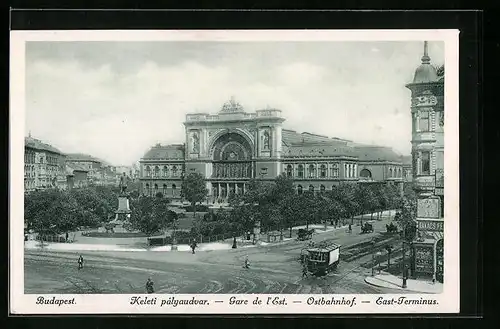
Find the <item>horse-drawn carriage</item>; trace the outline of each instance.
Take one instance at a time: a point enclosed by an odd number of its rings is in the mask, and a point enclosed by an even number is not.
[[[300,241],[302,241],[306,240],[311,239],[314,232],[314,229],[307,230],[305,229],[299,229],[298,232],[297,239]]]
[[[397,233],[398,231],[398,227],[391,222],[390,224],[386,224],[386,229],[388,233]]]
[[[373,226],[372,222],[365,222],[361,227],[361,233],[367,233],[374,232]]]
[[[320,245],[316,247],[305,248],[301,256],[303,265],[307,270],[307,272],[313,275],[318,276],[322,276],[326,275],[330,272],[336,268],[339,262],[340,250],[340,245],[334,243],[330,243],[325,245]]]

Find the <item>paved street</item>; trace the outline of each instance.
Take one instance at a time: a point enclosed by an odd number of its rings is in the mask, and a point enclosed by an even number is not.
[[[325,278],[311,278],[301,279],[301,266],[298,260],[301,249],[308,243],[293,240],[272,246],[198,252],[194,255],[188,252],[82,252],[87,263],[83,270],[78,271],[76,262],[78,254],[71,252],[57,252],[25,250],[25,293],[32,293],[143,293],[145,282],[149,275],[155,283],[156,291],[160,293],[315,293],[398,293],[396,290],[371,286],[363,280],[371,271],[363,265],[371,260],[371,255],[366,255],[348,262],[341,261],[336,272],[330,274]],[[345,229],[315,234],[312,239],[316,242],[330,240],[343,245],[341,250],[358,243],[369,240],[383,230],[387,221],[375,222],[375,233],[359,234],[359,227],[355,226],[351,235]],[[242,269],[244,259],[248,254],[251,264],[251,269]]]

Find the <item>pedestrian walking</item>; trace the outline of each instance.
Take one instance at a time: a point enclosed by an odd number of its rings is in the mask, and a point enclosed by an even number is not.
[[[352,226],[350,223],[348,227],[349,234],[353,233],[352,232]]]
[[[68,242],[69,235],[68,232],[66,232],[65,237],[65,242]]]
[[[307,267],[305,264],[302,268],[302,278],[307,278],[308,276],[308,272]]]
[[[248,254],[245,258],[244,265],[243,267],[247,269],[248,269],[250,265],[248,257]]]
[[[192,252],[192,254],[195,254],[195,249],[197,246],[197,245],[195,238],[192,242],[191,246]]]
[[[147,282],[146,283],[146,290],[148,294],[150,294],[154,293],[154,283],[151,278],[148,278]]]
[[[83,266],[84,260],[81,254],[78,259],[78,270],[84,269],[83,268]]]

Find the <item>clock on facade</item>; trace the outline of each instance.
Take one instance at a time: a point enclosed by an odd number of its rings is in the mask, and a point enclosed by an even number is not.
[[[437,105],[437,98],[434,96],[417,96],[419,97],[414,97],[412,100],[412,106],[432,106]]]

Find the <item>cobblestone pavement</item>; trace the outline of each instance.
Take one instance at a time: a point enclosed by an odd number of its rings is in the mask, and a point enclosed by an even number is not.
[[[77,270],[77,252],[57,252],[25,250],[25,293],[143,293],[146,280],[150,276],[155,283],[156,292],[161,293],[281,293],[285,294],[308,293],[318,294],[325,293],[401,293],[396,290],[368,285],[364,280],[370,269],[362,266],[372,258],[369,254],[349,262],[340,262],[337,270],[323,278],[301,278],[301,266],[298,259],[305,242],[291,241],[280,244],[262,247],[200,252],[193,254],[186,252],[81,252],[86,260],[84,270]],[[380,227],[385,227],[385,220],[375,224],[375,233],[359,234],[359,227],[353,227],[352,235],[343,230],[315,234],[312,240],[319,241],[330,240],[340,244],[344,247],[368,240],[377,235]],[[251,263],[250,269],[243,269],[243,260],[247,255]]]

